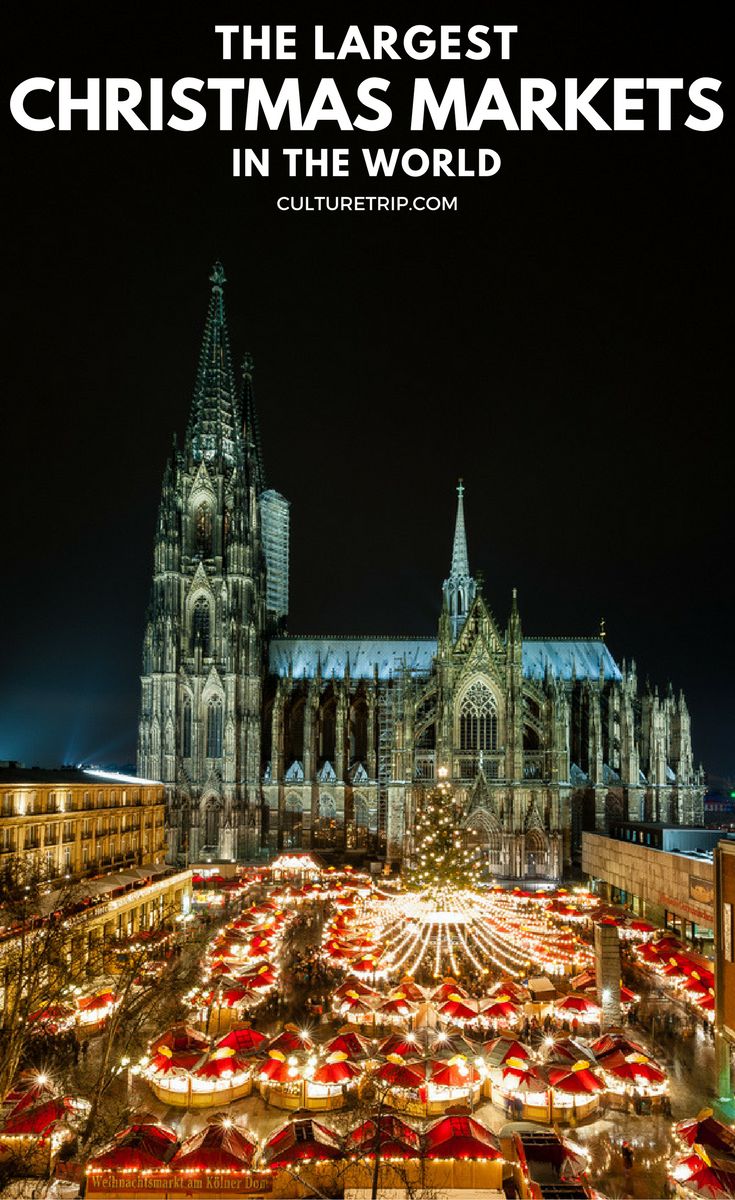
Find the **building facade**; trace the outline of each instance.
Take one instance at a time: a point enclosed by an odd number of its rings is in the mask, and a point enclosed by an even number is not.
[[[450,571],[437,598],[438,630],[436,638],[290,636],[286,631],[288,600],[288,501],[266,488],[248,356],[239,385],[232,369],[224,308],[222,268],[216,265],[188,432],[166,467],[154,554],[154,581],[144,643],[138,770],[163,781],[168,789],[171,858],[243,859],[264,850],[307,848],[399,861],[411,854],[415,807],[445,766],[454,785],[467,837],[495,876],[558,879],[580,853],[582,829],[605,830],[614,820],[637,819],[689,824],[702,821],[702,777],[693,764],[689,716],[684,697],[639,687],[635,663],[617,665],[601,632],[590,637],[526,637],[515,592],[506,622],[498,622],[469,567],[462,484],[458,493]]]
[[[164,863],[167,848],[165,830],[167,804],[165,790],[160,783],[89,770],[60,768],[55,770],[30,769],[8,766],[0,768],[0,865],[13,859],[32,875],[50,881],[63,877],[72,878],[147,864],[160,865]]]

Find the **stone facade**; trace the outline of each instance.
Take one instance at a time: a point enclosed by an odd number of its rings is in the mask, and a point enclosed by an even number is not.
[[[602,880],[610,887],[626,893],[629,898],[638,898],[640,912],[658,924],[662,922],[667,911],[680,920],[683,936],[688,936],[692,923],[713,929],[714,911],[712,892],[714,887],[713,863],[705,857],[670,852],[593,833],[583,833],[582,869],[593,879]]]
[[[222,272],[216,267],[194,401],[183,450],[175,449],[166,471],[155,547],[153,592],[145,638],[139,747],[139,771],[163,780],[170,794],[171,857],[242,859],[259,851],[304,848],[397,861],[411,854],[413,812],[444,766],[458,794],[466,835],[493,874],[503,878],[559,878],[580,851],[582,828],[606,829],[615,818],[640,817],[688,822],[701,820],[702,778],[693,768],[689,718],[683,696],[639,689],[635,664],[617,666],[601,633],[590,637],[527,638],[514,592],[505,624],[498,622],[469,567],[462,484],[458,489],[454,542],[435,638],[295,637],[285,633],[284,597],[288,597],[286,525],[278,528],[277,554],[268,539],[264,554],[261,511],[273,512],[273,492],[266,493],[252,391],[252,361],[246,358],[242,384],[234,384],[224,310]],[[278,588],[268,588],[268,556],[279,571]],[[280,496],[277,511],[285,522],[289,504]]]

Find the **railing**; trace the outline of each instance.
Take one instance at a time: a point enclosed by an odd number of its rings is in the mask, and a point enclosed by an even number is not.
[[[463,782],[472,781],[478,776],[481,764],[485,777],[489,780],[502,780],[505,776],[505,756],[501,753],[482,753],[482,759],[479,754],[461,755],[454,759],[454,779]]]
[[[544,756],[542,752],[526,752],[524,756],[523,773],[524,779],[539,779],[543,778]]]
[[[417,751],[415,757],[414,777],[418,780],[432,780],[435,776],[435,751]]]

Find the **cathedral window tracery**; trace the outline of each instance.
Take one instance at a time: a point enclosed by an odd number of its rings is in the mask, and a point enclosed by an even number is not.
[[[212,514],[209,505],[203,501],[198,507],[196,512],[195,529],[196,550],[198,555],[203,558],[211,557],[212,551]]]
[[[191,701],[187,698],[184,702],[182,714],[182,755],[185,759],[191,757],[192,749],[192,714]]]
[[[221,699],[215,699],[209,702],[207,725],[207,758],[220,758],[222,754],[222,741],[223,711]]]
[[[497,749],[497,709],[495,700],[489,688],[478,680],[470,686],[463,698],[460,711],[460,749],[473,751]]]
[[[210,657],[210,610],[208,601],[203,597],[199,597],[194,606],[192,622],[192,651],[199,646],[204,657]]]

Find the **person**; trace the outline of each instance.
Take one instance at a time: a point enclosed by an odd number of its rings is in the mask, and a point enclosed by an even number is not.
[[[633,1152],[632,1148],[626,1139],[622,1144],[622,1151],[623,1163],[626,1171],[632,1169],[633,1163]]]

